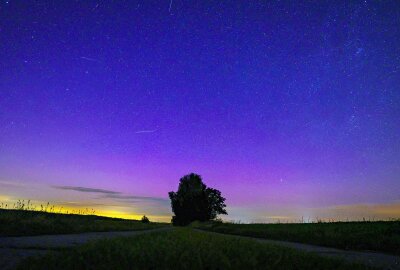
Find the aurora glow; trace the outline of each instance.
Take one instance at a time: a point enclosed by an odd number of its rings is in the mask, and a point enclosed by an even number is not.
[[[0,1],[0,201],[7,202],[24,199],[51,203],[72,209],[89,207],[104,215],[134,217],[145,214],[156,220],[169,220],[171,214],[166,192],[177,189],[179,177],[191,172],[201,173],[206,184],[220,190],[227,199],[229,219],[248,221],[267,221],[324,218],[346,219],[400,217],[400,1],[318,1],[314,2],[290,1],[147,1]]]

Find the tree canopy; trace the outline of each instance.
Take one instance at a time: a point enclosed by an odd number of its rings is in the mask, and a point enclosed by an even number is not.
[[[193,173],[181,177],[177,192],[169,192],[169,196],[171,200],[171,207],[175,215],[172,219],[172,223],[175,225],[185,226],[194,221],[207,221],[215,219],[218,214],[227,214],[225,207],[225,198],[222,197],[219,190],[207,187],[203,182],[201,176]]]

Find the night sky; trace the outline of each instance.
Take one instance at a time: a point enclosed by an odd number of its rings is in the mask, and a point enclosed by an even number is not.
[[[142,1],[2,1],[0,5],[0,201],[11,203],[18,199],[30,199],[37,203],[46,202],[68,209],[94,208],[98,213],[111,216],[136,217],[145,214],[154,220],[169,220],[171,215],[167,192],[177,189],[179,178],[189,172],[201,173],[206,184],[220,190],[228,202],[228,220],[271,222],[322,218],[347,219],[400,217],[400,1],[184,1],[180,0]]]

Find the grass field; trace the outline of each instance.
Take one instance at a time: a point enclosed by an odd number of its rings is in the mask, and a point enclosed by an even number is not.
[[[157,232],[133,237],[96,241],[74,249],[62,251],[56,254],[49,254],[43,257],[31,258],[23,262],[18,269],[43,269],[44,264],[47,269],[189,269],[193,270],[198,269],[353,269],[371,269],[360,265],[350,264],[337,260],[322,258],[315,255],[300,252],[289,249],[256,242],[251,240],[234,238],[229,236],[212,235],[192,230],[188,228],[179,228],[169,232]]]
[[[17,210],[12,210],[0,209],[0,236],[16,236],[29,235],[52,234],[61,234],[86,232],[136,230],[141,230],[160,227],[162,226],[166,226],[169,224],[157,223],[143,223],[139,221],[104,217],[92,215],[62,214],[39,211]]]
[[[400,255],[400,221],[379,221],[377,222],[343,222],[321,223],[293,224],[243,224],[221,223],[195,223],[191,226],[201,229],[222,233],[257,237],[270,239],[291,241],[340,248],[340,249],[363,250],[371,250]]]

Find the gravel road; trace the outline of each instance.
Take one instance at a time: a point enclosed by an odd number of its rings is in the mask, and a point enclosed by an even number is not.
[[[28,257],[33,256],[42,255],[48,252],[58,252],[53,249],[62,248],[68,248],[83,244],[93,240],[106,239],[118,237],[138,235],[158,231],[162,231],[171,229],[171,227],[167,227],[165,228],[161,228],[148,230],[132,231],[93,232],[76,234],[48,235],[12,237],[0,237],[0,269],[5,270],[12,269],[22,260]]]

